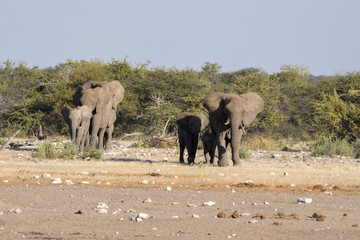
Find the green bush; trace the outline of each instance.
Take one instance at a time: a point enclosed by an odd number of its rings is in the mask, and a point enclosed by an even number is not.
[[[44,143],[40,143],[38,146],[38,150],[36,154],[35,153],[35,157],[45,159],[51,158],[55,156],[55,147],[53,143],[49,141],[45,141]]]
[[[78,152],[78,151],[74,143],[72,142],[66,142],[68,143],[64,143],[63,148],[59,153],[59,156],[62,158],[71,158],[79,153]]]
[[[353,153],[354,157],[356,158],[360,158],[360,139],[356,139],[356,141],[354,141],[352,145]]]
[[[83,152],[83,156],[84,158],[88,157],[97,159],[101,159],[103,155],[103,151],[98,149],[85,148]]]
[[[249,151],[246,147],[241,146],[239,150],[239,155],[240,159],[247,159],[251,157],[251,155]]]
[[[339,155],[350,156],[351,154],[351,150],[350,145],[345,139],[339,140],[340,139],[332,140],[328,139],[324,139],[314,145],[313,148],[311,155],[316,156],[324,156],[322,155],[333,156]]]

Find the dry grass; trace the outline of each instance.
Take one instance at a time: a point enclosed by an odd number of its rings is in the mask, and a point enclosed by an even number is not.
[[[166,163],[158,159],[166,150],[159,150],[158,154],[143,160],[131,155],[139,151],[149,151],[149,149],[137,149],[129,149],[130,157],[125,158],[122,154],[107,156],[101,161],[65,160],[60,159],[52,160],[36,160],[30,158],[30,152],[6,151],[0,158],[0,185],[14,185],[18,184],[41,185],[51,184],[51,179],[41,178],[42,174],[49,173],[53,177],[59,177],[64,180],[70,179],[74,184],[78,184],[82,181],[88,181],[90,185],[97,186],[157,188],[163,188],[170,186],[175,189],[189,188],[194,189],[212,190],[229,188],[239,191],[260,191],[319,192],[330,191],[334,193],[360,193],[359,164],[348,164],[334,163],[330,165],[325,165],[320,163],[308,164],[302,162],[284,163],[267,159],[259,159],[255,162],[244,161],[240,167],[228,167],[222,168],[217,166],[203,165],[188,166],[179,164],[177,154],[170,156]],[[149,183],[145,185],[138,182],[146,179]],[[252,183],[244,184],[244,180],[251,180]],[[322,188],[313,187],[320,184]],[[37,180],[33,176],[41,176]],[[18,153],[25,154],[19,157]],[[3,182],[8,179],[8,183]],[[288,175],[284,175],[286,171]]]

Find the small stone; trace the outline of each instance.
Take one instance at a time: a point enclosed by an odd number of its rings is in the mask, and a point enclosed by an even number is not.
[[[74,213],[76,214],[83,214],[83,211],[79,210]]]
[[[68,185],[72,185],[74,183],[70,180],[65,180],[65,183]]]
[[[253,217],[259,218],[263,215],[259,213],[255,213],[257,214]]]
[[[204,202],[203,205],[204,206],[214,206],[216,203],[217,202],[209,201],[208,202]]]
[[[281,222],[274,222],[274,225],[277,226],[282,226],[284,224]]]
[[[359,224],[353,224],[352,227],[356,227],[357,229],[358,225]]]
[[[217,217],[220,218],[226,218],[226,214],[222,212],[221,212],[217,214]]]
[[[193,204],[187,204],[187,208],[188,207],[196,208],[197,206]]]
[[[270,217],[267,215],[261,215],[260,219],[268,219]]]
[[[346,217],[349,215],[346,213],[344,213],[343,216]]]
[[[55,178],[52,180],[52,184],[61,184],[62,182],[61,178]]]
[[[250,213],[242,213],[240,216],[242,217],[249,216],[250,216]]]
[[[18,208],[14,208],[9,211],[11,212],[15,212],[13,213],[18,214],[22,213],[22,210]]]
[[[284,172],[284,176],[288,176],[288,172]]]
[[[166,191],[171,191],[172,190],[170,186],[167,186],[165,190]]]
[[[87,181],[81,181],[80,184],[89,184],[89,182]]]
[[[149,218],[149,215],[145,213],[138,213],[136,218],[145,219]]]
[[[258,223],[258,220],[254,219],[250,220],[248,223],[254,224]]]
[[[143,203],[151,203],[153,201],[149,198],[148,198],[144,200],[143,199]]]
[[[312,199],[310,198],[298,198],[297,201],[299,203],[311,203],[312,201]]]
[[[90,161],[92,159],[89,157],[84,158],[85,161]]]
[[[146,184],[145,185],[149,183],[148,180],[143,180],[138,183],[142,184]]]
[[[270,203],[265,201],[264,204],[266,205],[270,205]]]
[[[179,205],[179,203],[177,202],[172,202],[172,205]]]
[[[174,219],[178,219],[180,217],[176,216],[171,217]]]
[[[196,214],[194,214],[193,213],[192,218],[200,218],[200,216]]]
[[[239,218],[240,216],[240,215],[237,210],[236,211],[235,210],[231,216],[233,218]]]
[[[47,173],[41,175],[43,176],[41,177],[46,178],[50,178],[52,176],[49,174],[45,174]]]

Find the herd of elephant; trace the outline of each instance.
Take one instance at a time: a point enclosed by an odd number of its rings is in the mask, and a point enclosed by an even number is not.
[[[180,113],[176,120],[178,127],[178,134],[180,149],[180,163],[184,163],[184,150],[187,149],[188,155],[188,164],[194,164],[200,132],[210,123],[211,133],[205,132],[202,137],[204,148],[205,162],[214,163],[215,153],[216,148],[218,150],[218,166],[227,166],[230,164],[227,158],[227,147],[229,142],[232,150],[232,161],[234,166],[240,165],[239,151],[241,138],[244,132],[245,127],[253,122],[258,114],[264,109],[264,101],[258,94],[253,92],[237,95],[219,92],[214,92],[209,94],[202,100],[202,104],[208,112],[209,118],[202,112],[195,115],[184,112]],[[108,149],[110,143],[116,119],[116,110],[119,103],[123,100],[125,91],[121,84],[117,81],[105,82],[88,81],[77,89],[73,96],[73,103],[77,106],[76,108],[64,107],[61,111],[65,121],[69,126],[71,139],[81,152],[86,146],[99,149]]]

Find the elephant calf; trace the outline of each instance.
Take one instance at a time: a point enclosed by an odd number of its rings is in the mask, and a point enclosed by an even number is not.
[[[203,146],[205,161],[207,163],[213,164],[215,155],[216,147],[216,139],[214,134],[207,131],[205,131],[202,137]],[[210,160],[209,158],[210,156]]]
[[[195,158],[198,145],[198,140],[200,131],[204,129],[209,123],[208,119],[202,112],[196,115],[192,115],[186,112],[181,112],[178,117],[176,121],[178,126],[178,134],[180,149],[180,163],[185,163],[183,158],[185,147],[186,147],[188,154],[188,164],[195,164]]]

